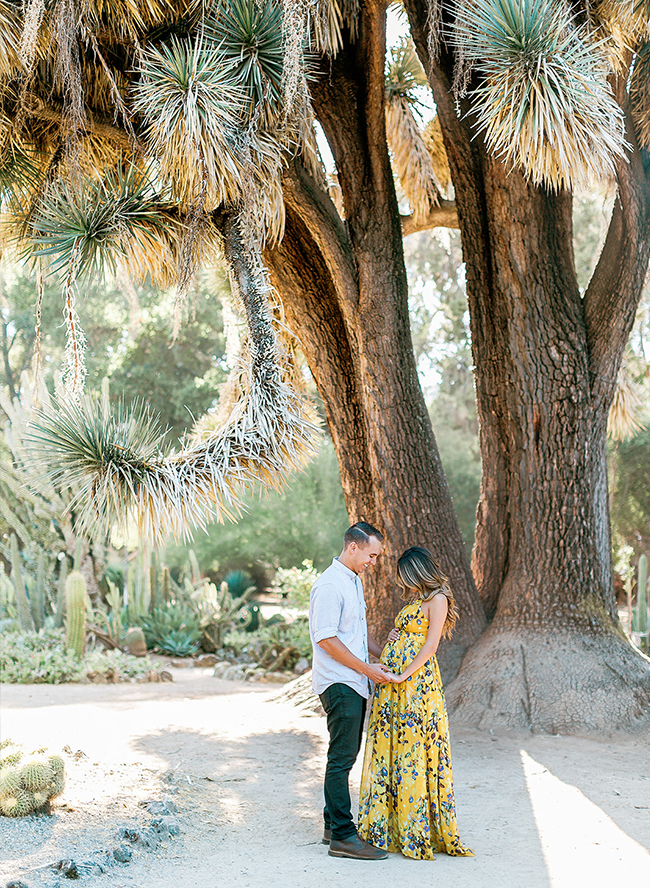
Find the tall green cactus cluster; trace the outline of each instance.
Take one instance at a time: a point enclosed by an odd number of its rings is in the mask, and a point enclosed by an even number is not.
[[[5,740],[0,745],[0,814],[10,817],[20,817],[47,808],[50,801],[60,795],[65,787],[65,768],[63,759],[58,755],[47,755],[45,750],[39,750],[25,758],[21,747],[9,740]]]
[[[86,628],[86,609],[87,589],[85,579],[79,571],[73,571],[67,578],[65,586],[66,596],[66,616],[65,620],[66,634],[66,645],[68,649],[72,650],[78,659],[82,659],[85,652]]]
[[[0,610],[17,620],[23,632],[40,631],[46,624],[46,618],[51,617],[57,627],[63,626],[64,602],[63,586],[67,570],[67,557],[61,558],[59,572],[59,593],[55,593],[56,579],[50,567],[48,571],[48,559],[45,551],[32,542],[26,547],[29,553],[24,562],[16,534],[12,532],[9,543],[8,557],[11,566],[9,578],[0,567]],[[35,570],[29,571],[29,564],[34,562],[34,553],[36,553]]]

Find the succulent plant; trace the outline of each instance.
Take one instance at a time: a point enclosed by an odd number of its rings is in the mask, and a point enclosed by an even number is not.
[[[47,756],[46,750],[40,750],[24,760],[22,749],[7,739],[0,746],[0,814],[10,817],[22,817],[46,807],[50,801],[62,793],[65,786],[65,767],[63,759],[58,755]]]

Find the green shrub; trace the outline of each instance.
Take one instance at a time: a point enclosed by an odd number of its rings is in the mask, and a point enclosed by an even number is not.
[[[308,608],[311,588],[320,574],[314,567],[312,561],[304,559],[302,568],[292,567],[288,569],[282,568],[277,569],[272,588],[286,598],[288,604],[294,607],[304,609]]]
[[[224,645],[236,655],[247,654],[260,665],[270,669],[291,669],[300,658],[305,657],[311,664],[312,652],[308,621],[305,617],[300,617],[292,622],[277,622],[271,625],[266,625],[254,632],[250,632],[234,629],[225,634]]]
[[[114,681],[136,679],[145,675],[151,668],[151,664],[117,651],[89,650],[81,662],[66,647],[65,634],[63,629],[44,629],[37,633],[4,633],[0,638],[0,682],[23,684],[40,683],[55,684],[84,681],[91,675],[103,675],[107,680]]]
[[[0,639],[0,681],[19,684],[38,683],[56,684],[81,681],[85,676],[83,665],[66,646],[64,630],[60,629],[49,629],[38,632],[4,634]]]

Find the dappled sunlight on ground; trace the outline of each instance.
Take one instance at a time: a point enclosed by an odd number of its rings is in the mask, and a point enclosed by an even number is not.
[[[641,884],[650,870],[650,826],[647,807],[650,796],[650,748],[644,738],[614,736],[607,738],[554,737],[505,731],[481,732],[452,724],[452,752],[460,835],[476,852],[474,859],[438,856],[435,862],[414,862],[393,854],[385,861],[366,863],[329,858],[322,843],[322,785],[327,737],[324,718],[306,715],[277,697],[277,690],[218,680],[202,670],[176,670],[174,685],[125,686],[11,687],[1,696],[3,735],[55,748],[68,744],[89,756],[72,765],[65,801],[81,813],[64,812],[43,821],[40,846],[17,848],[0,863],[0,878],[18,877],[37,862],[75,855],[75,831],[91,830],[91,838],[104,841],[121,814],[137,816],[137,800],[144,796],[171,797],[178,806],[181,835],[157,851],[143,853],[129,866],[83,880],[87,888],[169,888],[222,885],[232,888],[368,888],[395,888],[395,883],[418,881],[472,888],[608,888],[630,874]],[[0,845],[19,828],[0,819]],[[361,755],[351,775],[355,800],[361,768]],[[35,874],[25,879],[30,888],[40,884]]]
[[[640,884],[650,876],[650,852],[629,836],[599,807],[587,798],[577,787],[564,783],[522,749],[521,758],[527,786],[542,849],[552,888],[573,888],[580,885],[608,884],[615,885],[623,875],[632,882],[637,875]]]

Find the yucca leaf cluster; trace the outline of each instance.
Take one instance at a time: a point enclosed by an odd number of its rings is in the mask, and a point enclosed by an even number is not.
[[[210,210],[240,195],[242,188],[242,171],[237,158],[242,149],[238,142],[244,93],[239,86],[234,64],[224,57],[219,47],[198,38],[192,41],[173,38],[168,44],[149,48],[143,55],[141,65],[141,81],[138,87],[135,110],[143,116],[148,149],[159,161],[161,178],[174,192],[182,207],[187,209],[199,200]]]
[[[150,265],[168,273],[173,254],[173,241],[178,232],[178,224],[162,190],[157,191],[152,181],[152,171],[143,170],[129,162],[107,171],[103,178],[59,179],[49,188],[47,200],[42,202],[31,220],[33,256],[50,260],[49,270],[53,273],[65,273],[74,263],[76,279],[101,277],[116,272],[120,263],[126,264],[135,275],[146,273],[140,261],[146,255]]]
[[[470,89],[471,115],[490,150],[500,157],[506,165],[521,167],[533,183],[562,188],[600,179],[605,175],[615,173],[616,164],[624,158],[626,149],[623,112],[615,100],[607,78],[610,71],[603,41],[594,38],[588,27],[577,25],[568,5],[550,0],[460,0],[456,7],[454,42],[464,64],[480,75],[478,83]]]
[[[283,83],[284,53],[282,26],[282,10],[279,4],[265,3],[252,4],[244,0],[231,0],[227,3],[222,1],[213,6],[205,27],[205,33],[221,50],[222,55],[233,67],[239,89],[244,91],[248,104],[245,110],[249,117],[258,109],[263,125],[268,127],[278,123],[282,112],[284,101]]]

